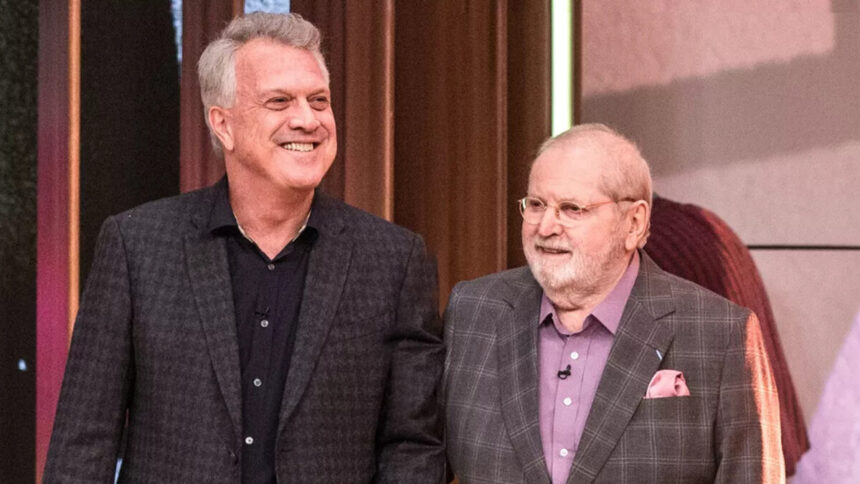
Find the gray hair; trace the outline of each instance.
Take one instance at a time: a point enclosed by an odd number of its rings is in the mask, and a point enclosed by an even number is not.
[[[217,39],[209,43],[198,61],[197,68],[205,119],[216,154],[221,157],[223,153],[221,145],[209,122],[208,115],[209,109],[213,106],[231,107],[235,101],[236,87],[235,62],[235,54],[238,49],[250,41],[259,38],[270,39],[285,45],[309,51],[317,60],[327,82],[329,74],[320,46],[321,35],[317,28],[297,14],[280,14],[261,12],[254,12],[233,19],[221,33]]]
[[[646,201],[650,207],[652,203],[652,181],[649,166],[635,143],[611,128],[601,123],[589,123],[577,125],[544,141],[538,149],[537,157],[555,145],[561,143],[587,143],[606,152],[615,165],[605,172],[602,177],[600,189],[608,196],[614,200],[629,198]]]

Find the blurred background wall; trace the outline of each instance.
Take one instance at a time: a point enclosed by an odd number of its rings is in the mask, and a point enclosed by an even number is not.
[[[779,333],[806,420],[814,418],[825,384],[860,303],[860,222],[857,207],[860,174],[860,9],[856,0],[742,0],[678,2],[663,0],[640,2],[607,0],[582,2],[582,121],[604,121],[637,141],[652,167],[656,192],[671,199],[701,205],[721,216],[750,248],[770,296]]]

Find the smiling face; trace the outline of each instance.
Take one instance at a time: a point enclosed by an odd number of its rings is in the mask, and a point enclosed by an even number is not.
[[[621,205],[610,203],[598,206],[569,228],[560,225],[554,209],[548,209],[539,223],[531,224],[524,221],[522,227],[522,238],[525,255],[532,272],[552,300],[553,294],[572,293],[590,295],[609,289],[625,270],[633,251],[627,239],[629,225],[624,208],[627,201]],[[555,205],[562,201],[572,201],[582,206],[612,200],[602,189],[602,174],[610,165],[607,152],[590,143],[571,143],[561,142],[545,150],[533,164],[529,178],[528,195]]]
[[[318,185],[334,160],[337,151],[336,130],[330,99],[328,81],[315,56],[309,51],[285,45],[270,39],[259,38],[249,41],[235,52],[236,91],[233,106],[229,108],[215,106],[209,111],[210,123],[224,148],[225,162],[230,182],[249,187],[271,188],[281,192],[309,193]]]

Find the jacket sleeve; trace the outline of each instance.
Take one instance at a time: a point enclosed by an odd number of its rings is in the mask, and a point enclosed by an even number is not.
[[[745,319],[733,325],[729,343],[724,359],[723,371],[719,392],[719,405],[715,432],[718,468],[715,483],[780,483],[785,481],[785,471],[781,443],[778,395],[764,345],[762,333],[755,313],[749,313]]]
[[[97,242],[94,260],[76,320],[48,453],[43,482],[113,482],[126,412],[128,394],[132,385],[131,326],[132,313],[127,259],[119,226],[115,218],[110,217],[102,226]]]
[[[441,416],[437,394],[440,384],[444,354],[441,338],[441,323],[438,312],[436,266],[427,256],[424,244],[420,237],[415,236],[398,298],[393,348],[383,409],[377,436],[377,474],[374,482],[440,483],[444,479],[445,465]]]

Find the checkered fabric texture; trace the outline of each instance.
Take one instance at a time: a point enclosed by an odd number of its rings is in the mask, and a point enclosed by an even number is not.
[[[659,266],[668,272],[697,283],[740,305],[751,309],[759,318],[769,361],[773,370],[779,396],[783,451],[787,475],[794,474],[797,462],[810,445],[803,416],[777,330],[777,324],[763,283],[749,250],[727,224],[712,212],[696,205],[678,203],[662,197],[655,197],[652,210],[651,231],[645,250]]]
[[[725,483],[780,482],[783,473],[777,395],[757,320],[752,313],[705,289],[663,271],[643,253],[640,271],[625,310],[575,457],[568,483],[664,483],[721,482]],[[538,410],[537,336],[541,289],[527,268],[519,268],[456,285],[445,316],[446,359],[443,388],[446,405],[446,435],[449,463],[462,483],[550,483],[541,445]],[[648,400],[643,399],[651,377],[660,369],[675,369],[684,373],[691,396]]]
[[[224,181],[214,187],[150,203],[110,218],[104,223],[75,327],[43,482],[111,482],[121,444],[125,440],[120,482],[239,483],[243,441],[238,343],[225,241],[209,233],[207,225],[217,191],[226,189]],[[318,193],[313,209],[320,217],[319,238],[311,254],[291,365],[283,397],[275,462],[279,481],[308,483],[441,482],[445,470],[437,392],[444,354],[436,296],[436,271],[419,236]]]

